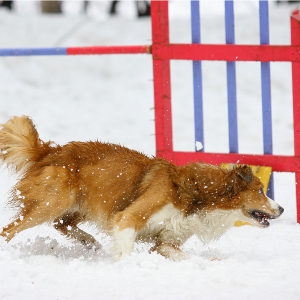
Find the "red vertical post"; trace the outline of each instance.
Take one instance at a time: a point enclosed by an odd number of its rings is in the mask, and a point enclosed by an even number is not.
[[[295,156],[300,156],[300,62],[292,62],[292,70],[293,92],[293,105],[294,127],[294,142]],[[299,11],[295,11],[291,17],[291,44],[295,46],[300,46],[300,16]],[[297,172],[295,172],[296,182],[296,190],[297,212],[297,220],[300,224],[300,170]]]
[[[161,60],[153,58],[154,93],[155,109],[155,120],[156,142],[156,156],[162,156],[164,151],[173,151],[172,130],[171,96],[170,71],[170,60]],[[169,44],[169,31],[168,8],[168,1],[151,1],[152,32],[152,44]]]

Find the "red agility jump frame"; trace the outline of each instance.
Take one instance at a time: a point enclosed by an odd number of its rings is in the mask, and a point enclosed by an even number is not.
[[[292,41],[291,46],[280,46],[262,45],[258,46],[246,45],[214,45],[192,44],[169,44],[169,37],[168,12],[168,1],[151,1],[152,31],[153,40],[152,49],[154,77],[155,115],[156,141],[156,152],[157,156],[162,157],[178,165],[183,165],[193,161],[202,161],[218,165],[222,163],[237,163],[254,165],[271,166],[273,171],[282,172],[294,172],[296,179],[297,215],[298,224],[300,221],[300,16],[299,12],[295,13],[291,16],[291,31]],[[248,155],[233,153],[226,154],[216,153],[194,152],[181,152],[173,151],[171,100],[170,63],[170,59],[192,60],[245,61],[258,61],[262,62],[277,61],[285,61],[292,62],[293,92],[294,132],[294,142],[295,156],[271,155]]]

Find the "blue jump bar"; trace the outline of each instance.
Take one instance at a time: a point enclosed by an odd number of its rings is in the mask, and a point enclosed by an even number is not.
[[[8,48],[6,49],[0,49],[0,56],[35,56],[40,55],[38,56],[49,55],[67,55],[67,48]]]
[[[193,61],[193,76],[194,98],[194,111],[195,133],[195,145],[196,151],[204,152],[204,139],[203,102],[202,79],[202,65],[201,61]],[[196,43],[201,44],[200,15],[200,9],[199,0],[195,1],[191,1],[191,17],[192,39],[192,43]],[[200,142],[202,145],[202,149],[200,149],[198,143]]]
[[[228,105],[228,113],[229,135],[229,153],[238,153],[238,133],[237,114],[237,110],[236,87],[236,66],[234,61],[230,62],[227,62],[227,83]],[[234,23],[234,10],[233,1],[225,1],[225,22],[226,40],[226,44],[235,44]]]
[[[271,98],[270,75],[270,62],[262,62],[261,65],[262,101],[263,117],[263,130],[264,150],[264,154],[272,154],[273,150],[272,133],[272,128],[271,105]],[[260,45],[269,45],[269,26],[268,5],[268,1],[259,1],[260,28]]]
[[[271,98],[271,91],[270,68],[270,62],[261,62],[261,78],[262,100],[263,126],[263,140],[264,154],[273,154],[272,124]],[[268,1],[259,1],[259,7],[260,29],[260,44],[265,45],[269,45],[269,20],[268,5]],[[274,183],[273,174],[272,172],[269,184],[267,195],[272,199],[274,199]]]

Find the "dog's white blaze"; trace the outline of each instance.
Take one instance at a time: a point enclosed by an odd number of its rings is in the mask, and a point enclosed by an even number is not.
[[[273,200],[268,197],[267,197],[269,201],[269,203],[272,209],[276,210],[279,215],[279,205]]]
[[[114,248],[115,256],[118,260],[119,259],[123,258],[128,255],[132,252],[134,248],[134,244],[136,237],[136,232],[134,228],[127,228],[121,231],[119,231],[116,227],[113,231],[113,235],[115,239],[115,250]]]

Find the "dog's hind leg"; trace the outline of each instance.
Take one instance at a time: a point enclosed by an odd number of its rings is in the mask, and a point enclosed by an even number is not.
[[[58,230],[61,233],[67,236],[67,237],[78,241],[84,245],[89,249],[92,249],[97,250],[101,248],[101,246],[94,238],[94,237],[77,227],[78,223],[84,221],[84,218],[80,215],[79,211],[74,213],[69,213],[62,215],[64,216],[59,217],[54,220],[54,228]]]
[[[33,227],[38,224],[29,224],[32,222],[27,222],[27,218],[24,222],[24,219],[22,215],[21,216],[17,218],[9,224],[7,226],[3,227],[2,231],[0,234],[0,236],[3,236],[8,243],[17,233],[29,228]]]
[[[10,241],[16,234],[24,230],[46,222],[50,222],[71,210],[76,201],[76,197],[77,193],[76,188],[71,188],[68,182],[69,178],[68,173],[63,167],[54,167],[52,166],[44,168],[43,172],[37,176],[28,176],[21,180],[15,187],[11,202],[14,205],[19,207],[20,211],[17,218],[4,228],[0,235],[6,238],[6,241]]]
[[[3,228],[3,230],[0,234],[0,236],[6,237],[5,238],[8,243],[17,233],[22,231],[44,223],[53,220],[53,210],[44,209],[39,206],[37,206],[25,209],[27,208],[22,209],[17,218],[9,224]],[[61,205],[60,207],[55,209],[55,215],[61,215],[69,207]]]

